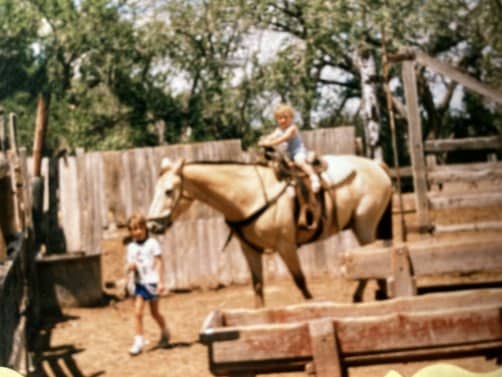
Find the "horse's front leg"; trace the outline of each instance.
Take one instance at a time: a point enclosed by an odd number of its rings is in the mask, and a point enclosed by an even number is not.
[[[279,244],[277,247],[277,251],[285,263],[293,278],[296,285],[302,294],[305,299],[312,299],[313,297],[309,289],[308,289],[306,280],[300,264],[299,257],[298,257],[296,245],[291,243],[285,242],[279,242]]]
[[[245,257],[249,266],[252,280],[252,286],[254,291],[255,297],[255,307],[258,308],[264,307],[265,303],[264,299],[263,286],[263,265],[262,256],[263,252],[260,253],[252,248],[244,242],[240,242]]]

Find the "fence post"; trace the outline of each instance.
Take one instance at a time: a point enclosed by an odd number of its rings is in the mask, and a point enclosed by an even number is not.
[[[404,61],[402,68],[403,81],[406,100],[409,134],[409,148],[412,165],[413,178],[419,230],[422,232],[430,231],[431,227],[427,194],[426,166],[425,165],[423,141],[416,82],[415,65],[415,61]]]

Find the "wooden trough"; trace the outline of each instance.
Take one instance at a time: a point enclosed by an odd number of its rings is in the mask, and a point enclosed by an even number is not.
[[[345,277],[352,280],[369,279],[383,279],[387,281],[388,295],[392,297],[413,295],[417,293],[415,279],[422,276],[452,273],[462,273],[493,272],[502,271],[502,238],[496,239],[476,240],[460,238],[454,241],[447,241],[402,243],[392,246],[380,246],[370,245],[344,252],[342,272]]]
[[[259,374],[298,371],[305,371],[308,375],[322,377],[347,376],[347,368],[365,365],[481,355],[502,355],[502,288],[450,293],[432,294],[414,297],[403,297],[380,302],[345,304],[326,302],[304,304],[275,309],[213,311],[207,317],[200,332],[200,341],[208,347],[210,372],[217,376],[252,376]]]

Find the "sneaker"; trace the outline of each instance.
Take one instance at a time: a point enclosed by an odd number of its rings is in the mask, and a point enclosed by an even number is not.
[[[144,343],[141,337],[136,336],[134,340],[134,342],[129,351],[130,355],[133,356],[139,355],[142,351],[143,349]]]
[[[166,330],[161,336],[161,337],[157,345],[158,348],[168,348],[169,344],[169,340],[170,336],[169,337],[169,332]]]

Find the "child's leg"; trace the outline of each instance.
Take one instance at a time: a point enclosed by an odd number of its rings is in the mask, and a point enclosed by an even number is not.
[[[134,356],[141,353],[144,345],[143,332],[143,322],[144,300],[142,296],[138,295],[135,298],[134,307],[135,329],[135,335],[133,344],[130,349],[129,353]]]
[[[163,315],[160,313],[159,308],[159,302],[158,298],[153,300],[149,301],[151,315],[157,323],[162,332],[164,332],[166,328],[165,320]]]
[[[151,314],[159,326],[161,332],[161,336],[157,346],[163,348],[167,348],[169,345],[169,333],[167,329],[164,317],[159,310],[159,300],[155,299],[150,301],[150,308]]]
[[[145,301],[141,296],[137,295],[135,299],[135,306],[134,310],[135,322],[135,327],[136,335],[141,336],[143,336],[144,329],[143,328],[143,315],[144,311]]]
[[[295,162],[309,177],[311,181],[312,188],[314,192],[318,192],[320,188],[320,183],[319,179],[312,166],[306,162],[306,157],[302,154],[298,154],[295,158]]]

